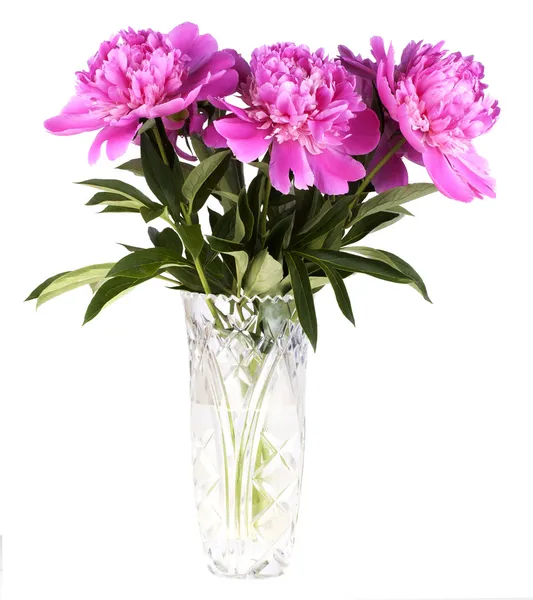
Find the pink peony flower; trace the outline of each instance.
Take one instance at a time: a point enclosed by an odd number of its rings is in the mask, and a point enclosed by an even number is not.
[[[248,77],[241,76],[240,94],[247,108],[236,107],[223,100],[210,99],[216,106],[230,110],[233,114],[214,122],[215,132],[209,132],[204,139],[214,145],[227,144],[239,160],[250,163],[270,150],[270,176],[273,186],[283,193],[288,193],[291,185],[289,175],[292,170],[295,188],[304,189],[315,184],[321,192],[327,194],[342,194],[348,192],[348,182],[361,179],[365,174],[365,168],[351,156],[365,154],[375,148],[379,140],[379,121],[374,112],[368,109],[355,89],[356,83],[355,77],[347,72],[338,60],[329,59],[321,49],[312,54],[306,46],[297,46],[291,42],[257,48],[253,53]]]
[[[444,42],[434,45],[411,42],[404,50],[399,67],[395,65],[392,44],[386,54],[382,38],[372,38],[372,49],[377,62],[376,86],[382,101],[392,119],[398,123],[402,134],[413,149],[420,154],[423,162],[437,188],[448,197],[467,202],[484,195],[494,197],[495,180],[490,177],[486,161],[477,154],[471,141],[492,127],[500,111],[496,101],[485,95],[486,84],[482,82],[484,74],[483,66],[471,57],[464,57],[459,53],[449,53],[441,48]]]
[[[88,70],[78,72],[76,94],[59,114],[44,123],[49,132],[59,135],[71,135],[87,131],[99,131],[89,151],[89,161],[92,165],[98,160],[102,144],[106,142],[107,155],[112,160],[123,154],[134,137],[139,125],[139,120],[174,115],[183,113],[183,119],[165,119],[165,126],[174,132],[182,127],[190,110],[192,115],[197,114],[193,102],[206,99],[210,95],[226,95],[234,92],[238,84],[239,74],[233,67],[235,60],[231,53],[217,50],[217,43],[211,35],[199,35],[198,27],[191,23],[183,23],[172,30],[168,35],[150,30],[135,31],[131,28],[116,35],[110,40],[102,43],[97,54],[88,61]]]

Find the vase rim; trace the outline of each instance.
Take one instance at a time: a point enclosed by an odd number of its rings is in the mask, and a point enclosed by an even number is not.
[[[215,300],[232,301],[236,301],[238,302],[244,300],[251,302],[258,301],[262,303],[269,302],[275,303],[279,302],[283,302],[287,303],[293,301],[294,297],[289,293],[282,295],[275,295],[273,296],[269,295],[257,296],[259,295],[250,296],[242,295],[242,296],[219,294],[207,294],[200,292],[194,292],[187,290],[180,290],[181,298],[192,298],[190,299],[198,298]]]

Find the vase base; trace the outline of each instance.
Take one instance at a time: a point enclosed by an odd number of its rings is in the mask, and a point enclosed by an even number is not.
[[[275,562],[265,563],[261,565],[257,565],[247,571],[228,570],[222,569],[213,564],[208,564],[208,570],[217,577],[232,579],[269,579],[278,577],[284,574],[284,568],[279,563]]]

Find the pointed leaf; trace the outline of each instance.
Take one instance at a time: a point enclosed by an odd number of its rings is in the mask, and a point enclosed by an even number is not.
[[[326,263],[320,260],[314,259],[315,264],[319,266],[327,277],[332,286],[339,307],[346,318],[355,326],[355,322],[350,299],[343,279],[336,270],[332,268]]]
[[[140,158],[136,158],[128,161],[116,167],[116,168],[120,170],[124,170],[132,173],[138,176],[144,176],[144,174],[142,166],[142,162]]]
[[[143,193],[133,186],[119,180],[107,179],[91,179],[86,181],[76,182],[80,185],[84,185],[102,190],[106,192],[116,193],[122,196],[126,199],[140,202],[143,205],[150,208],[157,208],[159,205],[151,200]]]
[[[183,183],[183,177],[179,168],[179,162],[175,156],[174,169],[163,160],[154,142],[148,133],[141,135],[141,158],[144,175],[147,183],[151,190],[162,203],[169,208],[171,214],[176,221],[180,216],[181,187]]]
[[[237,208],[237,220],[242,224],[244,232],[242,239],[242,241],[246,242],[250,240],[254,230],[254,216],[248,203],[247,191],[244,187],[239,196]]]
[[[354,223],[361,220],[365,216],[378,212],[386,210],[390,210],[400,205],[427,195],[433,193],[437,190],[434,184],[424,183],[415,183],[400,187],[394,188],[383,193],[377,195],[359,205]]]
[[[30,294],[25,300],[26,301],[37,299],[40,295],[52,282],[66,274],[71,272],[69,271],[63,272],[55,275],[47,279],[34,289]]]
[[[329,208],[320,212],[318,216],[311,220],[301,231],[295,238],[295,245],[299,247],[308,245],[313,241],[325,236],[338,225],[344,222],[348,218],[349,202],[345,199],[341,199]]]
[[[163,270],[171,266],[175,266],[192,267],[191,263],[184,259],[176,252],[167,248],[151,248],[135,252],[126,256],[116,263],[109,273],[109,277],[114,277],[118,276],[138,279],[153,277],[158,271]]]
[[[181,224],[176,227],[178,234],[182,240],[183,244],[194,260],[196,260],[201,253],[204,243],[204,239],[202,233],[200,224],[190,225]]]
[[[82,286],[98,282],[106,278],[114,263],[105,263],[101,264],[91,265],[83,268],[68,272],[54,279],[46,288],[42,289],[37,299],[37,307],[41,306],[45,302],[66,292],[73,290]]]
[[[291,280],[292,290],[298,315],[301,325],[308,337],[313,348],[316,350],[317,340],[317,321],[313,296],[308,274],[303,261],[298,255],[290,253],[285,253],[285,259],[288,267]]]
[[[244,285],[244,294],[249,297],[266,293],[280,283],[283,278],[283,268],[281,264],[270,255],[265,248],[253,258],[247,273]]]
[[[205,159],[191,171],[183,185],[182,194],[193,207],[193,211],[197,212],[203,205],[226,171],[230,158],[230,151],[226,150],[221,152],[217,152]]]
[[[150,278],[137,279],[125,277],[115,277],[104,282],[96,291],[86,311],[83,324],[86,324],[99,314],[103,308],[115,300],[135,286],[149,279]]]
[[[424,298],[426,300],[431,303],[425,284],[419,274],[409,264],[399,257],[387,251],[364,247],[355,246],[350,248],[344,248],[348,251],[381,261],[393,267],[411,279],[410,285],[420,293]]]
[[[387,224],[398,221],[403,216],[393,212],[382,211],[368,215],[355,223],[346,234],[342,240],[342,245],[345,246],[357,242],[373,231],[377,230]]]
[[[293,252],[313,262],[315,258],[325,263],[332,268],[351,273],[364,273],[380,279],[400,283],[411,283],[411,278],[395,268],[381,261],[354,255],[347,252],[336,251],[332,250],[299,250]]]

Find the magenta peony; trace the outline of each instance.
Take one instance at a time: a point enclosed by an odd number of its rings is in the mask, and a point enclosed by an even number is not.
[[[411,147],[408,143],[404,142],[376,173],[371,180],[376,192],[381,193],[395,187],[403,186],[408,184],[408,172],[403,160],[404,156],[418,164],[423,164],[421,155]],[[370,107],[374,101],[375,92],[374,87],[378,65],[377,60],[363,59],[360,55],[356,55],[349,49],[342,45],[338,48],[341,61],[347,70],[357,76],[357,82],[356,89],[366,104]],[[366,167],[370,173],[395,147],[399,140],[404,140],[397,122],[386,113],[383,117],[383,131],[378,145]]]
[[[348,190],[348,182],[361,179],[365,174],[365,168],[351,156],[365,154],[375,149],[380,137],[378,117],[364,103],[356,90],[356,78],[347,72],[338,60],[329,59],[321,49],[312,54],[306,46],[285,43],[257,48],[253,53],[250,73],[247,77],[241,68],[240,95],[247,108],[236,107],[223,100],[210,100],[217,106],[230,110],[233,114],[214,122],[215,131],[208,132],[205,139],[215,145],[226,143],[241,162],[251,162],[270,150],[270,176],[273,186],[284,194],[290,191],[290,170],[293,174],[295,187],[302,190],[314,185],[324,194],[345,194]]]
[[[464,57],[459,53],[450,53],[442,49],[443,43],[433,45],[412,42],[404,49],[399,66],[395,66],[392,44],[386,54],[382,38],[372,38],[372,47],[377,63],[376,85],[379,95],[391,118],[398,123],[401,132],[411,147],[420,154],[423,162],[437,188],[448,197],[467,202],[485,196],[494,197],[495,180],[490,177],[486,161],[477,154],[471,141],[492,127],[500,111],[495,101],[485,94],[487,85],[482,82],[485,68],[471,57]]]
[[[76,94],[59,114],[44,123],[49,132],[59,135],[71,135],[87,131],[99,131],[89,151],[89,161],[92,165],[99,159],[101,146],[105,141],[108,158],[114,159],[123,154],[134,137],[141,119],[146,119],[174,115],[173,119],[165,119],[166,128],[175,131],[181,127],[190,113],[194,118],[197,114],[194,101],[204,100],[210,95],[226,95],[235,92],[240,75],[233,67],[235,59],[231,52],[217,51],[217,42],[210,34],[199,35],[198,27],[191,23],[183,23],[172,30],[168,35],[150,30],[135,31],[131,28],[116,35],[110,40],[102,43],[97,54],[88,61],[88,70],[78,72]]]

